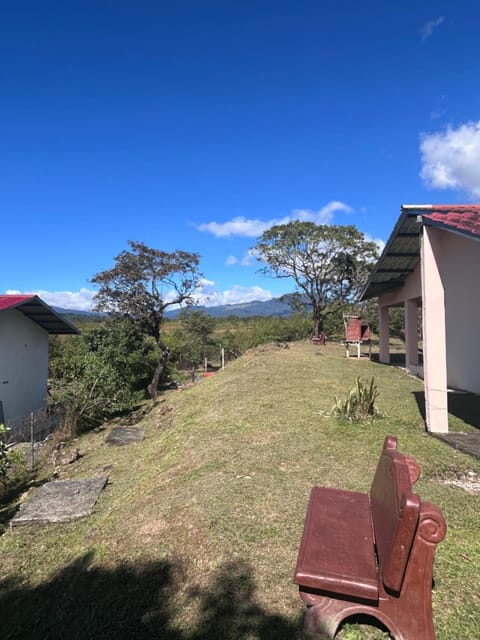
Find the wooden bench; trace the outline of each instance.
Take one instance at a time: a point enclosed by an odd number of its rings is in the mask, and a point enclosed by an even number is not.
[[[294,579],[299,586],[300,595],[307,606],[304,628],[304,637],[309,639],[334,638],[340,624],[348,617],[362,615],[374,617],[384,625],[397,640],[434,640],[431,597],[434,558],[436,545],[444,539],[446,532],[445,520],[439,508],[422,500],[411,490],[421,471],[415,461],[397,451],[397,439],[389,435],[385,440],[383,449],[369,494],[315,486],[311,493]]]

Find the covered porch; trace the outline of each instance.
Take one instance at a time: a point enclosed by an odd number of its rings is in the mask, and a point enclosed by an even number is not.
[[[480,316],[480,302],[478,278],[480,271],[480,206],[463,206],[403,205],[401,215],[362,295],[363,300],[378,296],[379,314],[379,360],[384,363],[390,363],[389,330],[389,308],[403,305],[405,321],[405,365],[408,371],[423,378],[425,391],[425,418],[427,430],[438,433],[448,433],[448,390],[453,389],[480,394],[480,343],[478,327]],[[420,335],[422,339],[421,352],[419,348]]]

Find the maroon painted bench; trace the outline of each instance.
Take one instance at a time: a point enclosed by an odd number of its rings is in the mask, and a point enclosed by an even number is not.
[[[312,639],[334,638],[340,624],[348,617],[362,615],[374,617],[384,625],[397,640],[434,640],[431,597],[434,557],[437,544],[444,539],[446,531],[445,520],[439,508],[422,500],[411,490],[421,471],[415,461],[397,451],[397,438],[387,436],[369,494],[315,486],[311,493],[297,563],[294,580],[307,607],[304,626],[304,637]]]

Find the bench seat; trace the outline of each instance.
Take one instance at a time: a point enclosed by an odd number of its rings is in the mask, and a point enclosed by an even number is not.
[[[414,459],[400,453],[397,449],[397,438],[387,435],[369,493],[361,493],[319,486],[312,489],[299,551],[294,579],[299,588],[300,596],[307,606],[304,625],[304,638],[310,640],[333,639],[342,621],[353,616],[365,616],[374,617],[387,628],[396,640],[435,640],[431,597],[435,546],[445,538],[446,526],[442,513],[435,505],[422,501],[411,489],[420,476],[420,468]]]
[[[367,494],[315,486],[312,490],[294,580],[305,587],[372,601],[378,600],[378,581],[373,532],[369,498]],[[349,526],[339,526],[339,522],[347,524]]]

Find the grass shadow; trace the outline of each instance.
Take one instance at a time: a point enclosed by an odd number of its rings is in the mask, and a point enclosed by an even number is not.
[[[480,429],[480,395],[464,392],[449,391],[448,394],[448,413],[456,417],[475,428]],[[425,395],[423,391],[415,391],[413,393],[420,413],[424,421],[426,420]]]
[[[480,430],[480,396],[472,393],[452,392],[448,392],[448,409],[449,413],[454,415],[463,421]]]
[[[374,362],[383,366],[389,366],[400,367],[404,368],[406,364],[405,353],[400,352],[396,353],[389,353],[389,361],[388,363],[380,361],[379,352],[372,352],[370,359]]]
[[[426,422],[426,414],[425,399],[425,395],[424,391],[413,391],[412,393],[414,397],[420,414],[425,424]]]
[[[8,482],[5,486],[0,486],[0,536],[4,533],[18,509],[18,501],[21,495],[31,487],[39,487],[48,482],[48,478],[38,480],[34,480],[34,472],[25,472],[16,479]]]
[[[195,600],[199,611],[199,620],[188,632],[176,625],[183,608],[175,595],[188,579],[188,572],[180,561],[161,560],[147,563],[126,563],[111,569],[95,565],[93,553],[89,552],[75,560],[52,577],[50,581],[34,586],[24,585],[20,579],[8,579],[0,582],[0,618],[2,622],[2,639],[53,640],[58,638],[100,640],[116,640],[124,638],[135,640],[212,640],[220,638],[224,640],[291,640],[299,635],[302,620],[292,620],[268,613],[256,602],[253,572],[249,565],[243,562],[230,562],[220,567],[206,587],[192,587],[185,598],[187,604]]]

